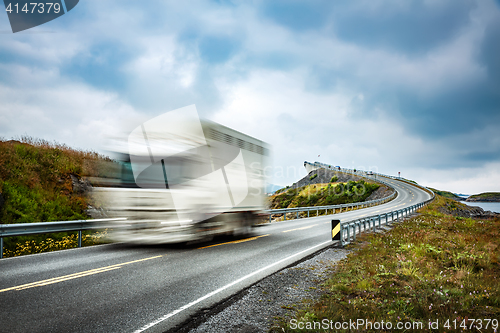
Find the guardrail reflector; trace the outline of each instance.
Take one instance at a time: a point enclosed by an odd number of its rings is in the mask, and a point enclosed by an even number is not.
[[[339,241],[341,240],[340,229],[340,220],[333,220],[331,221],[332,231],[332,241]]]

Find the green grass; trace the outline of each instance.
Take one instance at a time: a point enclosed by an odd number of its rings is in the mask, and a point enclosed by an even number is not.
[[[447,198],[454,199],[462,199],[459,196],[453,193],[446,191],[439,190],[431,188],[428,189],[432,190],[435,193]]]
[[[270,202],[271,209],[314,206],[333,205],[360,202],[365,200],[381,185],[374,183],[361,180],[357,182],[351,181],[346,183],[312,184],[296,189],[289,189],[278,193],[270,197]]]
[[[94,152],[84,151],[73,149],[65,145],[27,137],[23,137],[15,141],[0,140],[0,189],[4,202],[0,210],[0,223],[7,224],[72,220],[88,218],[86,211],[89,199],[82,193],[74,193],[71,176],[79,178],[86,176],[99,176],[99,164],[110,159]],[[18,245],[33,241],[40,243],[52,237],[56,243],[73,234],[61,233],[60,234],[10,237],[4,239],[4,248],[7,255],[14,253],[27,253],[28,251],[17,251]]]
[[[297,321],[320,321],[324,319],[343,322],[351,320],[364,319],[374,322],[396,322],[421,321],[428,330],[428,320],[439,321],[442,325],[449,319],[452,325],[455,319],[459,326],[466,319],[500,319],[500,219],[490,220],[478,220],[456,217],[441,213],[439,208],[450,204],[451,200],[438,195],[436,200],[428,206],[420,210],[420,215],[398,224],[390,231],[384,234],[367,233],[359,237],[357,242],[350,247],[353,251],[347,258],[334,267],[335,272],[321,284],[325,294],[317,303],[297,310],[294,315]],[[292,330],[290,322],[281,319],[271,328],[271,332],[304,332],[308,330]],[[449,331],[442,326],[435,332]],[[493,332],[491,328],[482,331]],[[381,332],[369,329],[365,331]]]

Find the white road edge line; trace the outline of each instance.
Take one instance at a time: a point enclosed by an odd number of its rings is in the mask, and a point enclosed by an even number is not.
[[[137,330],[133,333],[139,333],[143,332],[152,327],[181,312],[206,299],[247,279],[261,272],[266,270],[287,260],[296,256],[298,256],[313,249],[324,245],[328,243],[333,243],[329,239],[328,241],[321,243],[292,255],[267,266],[247,275],[208,294],[175,310],[149,324],[148,324]]]

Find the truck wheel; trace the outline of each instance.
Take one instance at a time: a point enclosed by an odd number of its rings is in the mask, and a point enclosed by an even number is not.
[[[251,233],[251,226],[246,225],[248,226],[243,226],[238,228],[233,231],[233,235],[236,237],[242,237],[249,236]]]

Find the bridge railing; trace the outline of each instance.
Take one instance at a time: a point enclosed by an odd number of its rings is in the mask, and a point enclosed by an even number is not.
[[[418,187],[427,192],[431,195],[431,198],[423,202],[401,209],[382,214],[374,215],[340,223],[340,242],[341,246],[348,245],[351,241],[356,239],[356,234],[365,231],[373,230],[375,232],[378,224],[379,229],[382,224],[387,224],[398,221],[402,218],[407,216],[435,199],[435,193],[431,190],[419,184],[397,177],[369,171],[348,169],[345,168],[333,167],[324,163],[318,162],[311,163],[306,161],[305,163],[315,167],[328,169],[334,171],[336,170],[342,172],[364,177],[375,181],[383,183],[393,188],[389,183],[380,178],[381,177],[392,179],[404,182],[410,185]]]
[[[320,162],[315,162],[313,163],[305,161],[304,163],[318,168],[323,168],[334,171],[338,171],[368,178],[376,181],[383,182],[381,179],[376,178],[376,176],[379,176],[391,179],[402,181],[421,188],[431,194],[432,197],[434,197],[434,192],[431,190],[423,186],[403,178],[384,174],[375,172],[356,169],[352,169],[336,167],[331,167],[333,166]]]
[[[287,213],[296,213],[296,217],[298,220],[300,212],[307,212],[307,217],[310,217],[310,211],[316,211],[316,215],[318,215],[320,211],[325,211],[325,215],[327,215],[328,210],[336,211],[342,212],[343,209],[347,210],[351,209],[351,210],[360,208],[369,207],[385,203],[393,199],[397,196],[397,192],[391,184],[382,179],[374,178],[364,175],[364,172],[356,172],[350,169],[340,169],[341,172],[347,173],[366,178],[383,184],[391,188],[394,192],[387,197],[369,201],[354,203],[336,205],[320,206],[297,207],[291,208],[287,208],[266,210],[269,214],[269,222],[272,222],[272,215],[283,214],[285,221]],[[330,166],[319,162],[311,163],[306,161],[305,163],[321,168],[334,170],[338,170],[337,168],[333,168]]]

